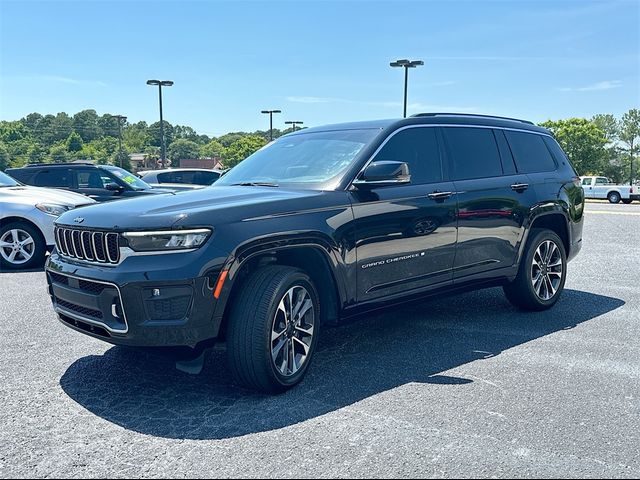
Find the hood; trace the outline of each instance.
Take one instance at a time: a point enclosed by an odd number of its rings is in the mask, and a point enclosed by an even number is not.
[[[25,186],[5,187],[0,188],[0,200],[5,202],[28,203],[35,205],[39,203],[52,203],[72,207],[96,203],[94,200],[84,195],[63,190],[50,188],[33,187],[24,185]]]
[[[245,186],[221,186],[178,192],[173,195],[157,195],[142,196],[116,202],[106,202],[82,209],[82,227],[119,230],[126,229],[139,230],[194,226],[203,226],[234,222],[260,216],[299,211],[307,204],[316,208],[321,206],[314,200],[323,192],[308,190],[293,190],[280,188]],[[77,216],[77,212],[63,214],[55,223],[70,225],[79,225],[73,221]]]

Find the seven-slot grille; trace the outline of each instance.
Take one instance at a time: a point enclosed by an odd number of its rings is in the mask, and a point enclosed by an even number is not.
[[[119,238],[119,233],[72,229],[62,227],[56,227],[55,232],[55,237],[57,250],[63,255],[87,261],[101,263],[116,264],[120,261]]]

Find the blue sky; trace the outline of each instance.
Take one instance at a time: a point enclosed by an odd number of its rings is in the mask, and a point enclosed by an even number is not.
[[[174,124],[190,125],[200,133],[219,135],[230,131],[268,129],[268,117],[259,113],[261,109],[280,108],[284,114],[274,116],[274,127],[282,127],[285,120],[302,120],[308,126],[347,121],[402,116],[403,70],[389,68],[389,62],[399,58],[424,59],[425,65],[409,72],[409,114],[424,111],[452,111],[513,116],[537,121],[603,113],[621,114],[640,105],[640,0],[605,1],[337,1],[246,2],[186,1],[0,1],[0,120],[14,120],[34,111],[42,113],[74,112],[91,107],[101,113],[127,114],[130,121],[158,121],[157,90],[144,84],[149,78],[172,79],[176,84],[164,91],[164,118]]]

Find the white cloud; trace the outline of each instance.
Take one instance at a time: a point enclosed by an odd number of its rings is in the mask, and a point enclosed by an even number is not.
[[[560,91],[567,92],[576,92],[599,91],[608,90],[618,88],[622,86],[622,81],[618,80],[606,80],[589,85],[581,87],[565,87],[559,88]]]

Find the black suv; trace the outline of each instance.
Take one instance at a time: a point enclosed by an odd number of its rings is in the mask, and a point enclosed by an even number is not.
[[[339,319],[403,300],[465,289],[502,285],[509,301],[522,309],[541,310],[553,307],[563,291],[568,263],[581,249],[584,198],[580,182],[564,153],[548,131],[525,121],[492,117],[450,114],[423,114],[402,120],[363,122],[306,129],[283,137],[243,161],[209,188],[161,197],[132,199],[124,212],[114,204],[104,204],[61,215],[56,224],[57,247],[46,265],[52,303],[62,322],[75,330],[114,344],[149,347],[188,346],[197,352],[217,340],[226,341],[231,371],[239,384],[269,392],[281,391],[300,382],[308,367],[322,327]]]
[[[31,186],[60,188],[87,195],[95,200],[100,202],[150,194],[169,193],[173,190],[159,189],[153,188],[142,180],[124,169],[109,165],[95,165],[91,163],[73,163],[51,164],[37,163],[21,168],[6,169],[6,173],[21,182]]]

